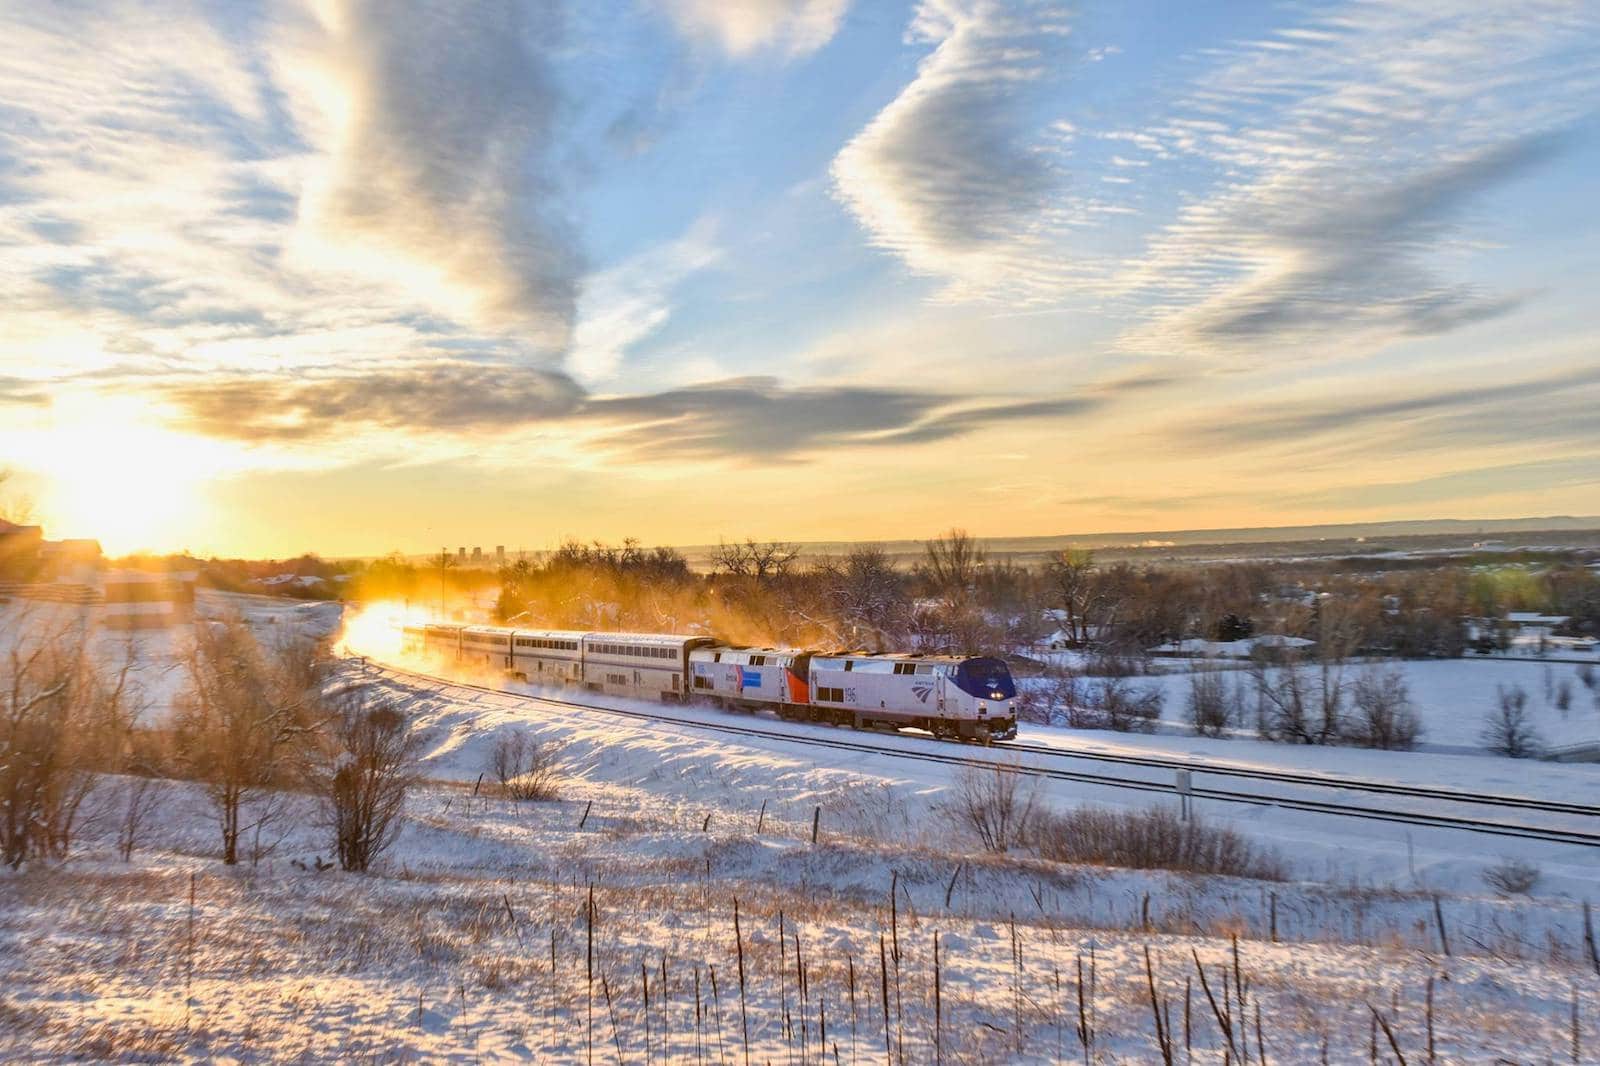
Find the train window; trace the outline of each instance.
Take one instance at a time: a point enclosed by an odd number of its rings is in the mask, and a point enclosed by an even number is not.
[[[712,683],[710,679],[702,676],[695,676],[693,680],[693,686],[698,689],[708,689],[712,687]]]
[[[720,652],[713,652],[713,662],[719,663],[721,662],[722,656]]]
[[[853,660],[847,660],[844,662],[843,669],[846,671],[853,671]]]
[[[920,675],[931,674],[933,671],[933,667],[925,664],[920,664],[915,666],[915,672]]]
[[[751,666],[760,666],[765,665],[766,657],[763,655],[752,655],[749,661]]]

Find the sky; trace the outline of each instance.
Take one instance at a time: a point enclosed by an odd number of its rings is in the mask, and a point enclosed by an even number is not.
[[[1600,7],[1584,0],[1389,0],[1273,4],[988,0],[484,0],[468,5],[407,0],[59,2],[0,5],[0,302],[0,494],[60,536],[98,537],[109,551],[356,555],[474,545],[545,549],[567,537],[691,544],[727,539],[862,540],[928,536],[951,526],[1008,536],[1425,518],[1600,514]]]

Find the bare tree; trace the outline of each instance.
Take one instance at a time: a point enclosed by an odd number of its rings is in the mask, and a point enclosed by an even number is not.
[[[96,669],[88,654],[86,620],[78,611],[56,619],[48,612],[9,612],[0,631],[0,861],[15,869],[31,858],[66,855],[97,782],[96,771],[111,768],[118,750],[119,734],[114,721],[118,698],[127,681],[126,671],[109,679]]]
[[[1487,715],[1481,736],[1488,750],[1512,758],[1527,758],[1538,754],[1541,744],[1527,708],[1528,694],[1520,685],[1508,689],[1497,686],[1497,707]]]
[[[319,803],[322,826],[329,832],[341,869],[363,873],[392,845],[402,826],[406,794],[417,778],[416,766],[420,739],[403,714],[387,703],[371,703],[360,693],[350,694],[324,731],[312,777]]]
[[[315,730],[319,694],[303,689],[304,673],[293,652],[287,665],[266,655],[243,622],[237,619],[195,626],[195,640],[184,658],[191,685],[178,702],[177,726],[183,753],[193,774],[201,781],[218,817],[224,864],[237,864],[241,837],[248,830],[260,831],[282,811],[270,793],[285,783],[291,769],[289,755]],[[264,804],[252,823],[244,822],[245,810],[258,800]]]
[[[956,779],[953,809],[959,821],[974,832],[986,850],[998,853],[1005,852],[1025,840],[1034,814],[1036,795],[1031,779],[1026,779],[1017,766],[997,762],[989,768],[965,767]]]
[[[942,536],[925,542],[924,573],[938,594],[948,602],[963,602],[968,599],[979,570],[985,561],[985,554],[976,540],[965,529],[953,528]]]
[[[1370,669],[1362,672],[1351,687],[1352,714],[1348,717],[1345,738],[1362,746],[1387,750],[1410,750],[1422,732],[1422,724],[1412,703],[1403,671],[1393,666],[1386,669]]]
[[[1306,744],[1332,744],[1341,736],[1346,690],[1341,666],[1325,658],[1312,668],[1292,659],[1285,665],[1277,669],[1260,660],[1253,661],[1251,671],[1258,707],[1258,732],[1267,739]]]
[[[900,573],[895,570],[883,548],[877,545],[863,545],[853,548],[842,560],[824,559],[817,565],[816,572],[821,581],[831,608],[840,619],[853,641],[882,645],[900,635],[907,626],[907,606]]]
[[[1078,549],[1068,549],[1051,553],[1045,564],[1045,573],[1054,597],[1060,604],[1065,616],[1065,628],[1069,641],[1076,645],[1082,645],[1089,640],[1091,616],[1096,606],[1095,565],[1092,552]]]
[[[0,520],[22,525],[28,524],[32,520],[34,513],[34,505],[32,499],[26,495],[10,492],[0,493]],[[4,486],[14,476],[11,470],[0,468],[0,486]]]
[[[731,576],[751,579],[760,584],[787,576],[800,551],[796,545],[776,541],[760,543],[748,538],[743,544],[721,542],[713,555],[713,562],[717,569]]]

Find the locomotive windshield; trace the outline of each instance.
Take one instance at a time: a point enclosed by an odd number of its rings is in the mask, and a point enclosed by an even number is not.
[[[1007,665],[1000,659],[989,657],[967,659],[958,665],[956,673],[956,684],[963,691],[978,698],[1009,699],[1015,697],[1015,687]]]

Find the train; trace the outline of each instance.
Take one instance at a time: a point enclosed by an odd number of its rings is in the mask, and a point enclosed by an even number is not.
[[[922,729],[940,738],[987,743],[1016,737],[1015,685],[1006,662],[996,657],[895,653],[846,652],[736,646],[706,636],[529,629],[484,625],[432,623],[403,627],[404,649],[500,673],[527,683],[574,687],[603,694],[681,703],[709,703],[736,711],[770,710],[782,719],[824,723],[862,729]]]

